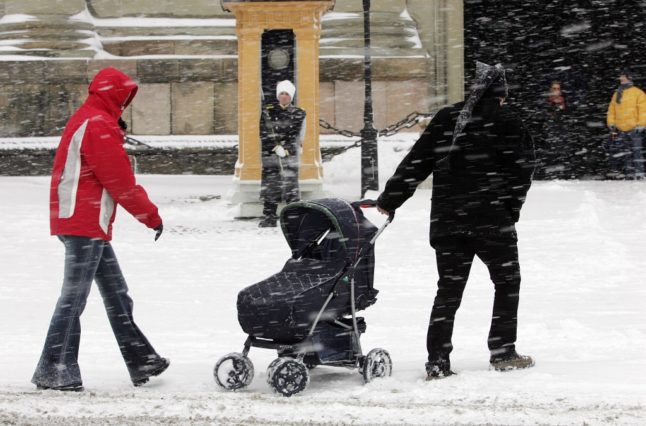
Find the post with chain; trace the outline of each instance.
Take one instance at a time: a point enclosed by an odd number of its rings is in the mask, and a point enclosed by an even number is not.
[[[371,59],[370,20],[370,0],[363,0],[364,20],[364,50],[365,54],[364,63],[365,96],[364,115],[364,126],[361,132],[361,197],[365,196],[366,190],[379,190],[378,165],[378,154],[377,139],[378,133],[373,124],[372,92]]]

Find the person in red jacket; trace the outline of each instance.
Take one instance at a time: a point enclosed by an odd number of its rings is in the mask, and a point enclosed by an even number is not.
[[[155,240],[159,238],[163,230],[162,220],[143,187],[137,185],[128,157],[123,147],[125,131],[120,125],[122,113],[135,96],[138,87],[128,76],[114,68],[105,68],[96,75],[90,85],[88,98],[68,121],[55,155],[50,188],[50,218],[51,234],[57,236],[65,247],[65,262],[63,286],[49,328],[43,350],[32,380],[38,389],[83,391],[78,355],[81,329],[80,320],[93,280],[97,283],[112,328],[134,385],[139,386],[147,382],[149,377],[161,374],[169,365],[169,360],[159,356],[133,320],[133,303],[110,241],[117,203],[146,226],[156,231]]]

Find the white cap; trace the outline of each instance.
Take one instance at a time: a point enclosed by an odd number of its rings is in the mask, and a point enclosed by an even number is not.
[[[292,82],[288,80],[283,80],[277,84],[276,91],[276,95],[278,99],[279,94],[284,92],[290,95],[290,98],[293,99],[296,91],[296,88]]]

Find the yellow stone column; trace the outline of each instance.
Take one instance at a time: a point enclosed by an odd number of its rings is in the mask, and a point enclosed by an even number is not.
[[[224,0],[224,8],[234,13],[237,21],[238,53],[238,118],[239,154],[235,169],[235,188],[230,203],[239,206],[237,217],[251,217],[261,215],[261,206],[259,197],[262,166],[259,122],[261,103],[261,47],[262,35],[265,30],[284,29],[294,31],[295,38],[297,105],[307,112],[307,127],[301,158],[299,179],[302,199],[321,197],[323,173],[319,140],[319,46],[322,14],[334,6],[334,0],[309,1],[305,0],[283,0],[260,1]]]
[[[323,176],[319,139],[320,94],[319,75],[319,32],[311,28],[294,29],[296,40],[296,48],[298,52],[297,63],[297,89],[299,104],[307,113],[306,124],[307,122],[306,132],[301,159],[300,172],[300,180],[321,180]]]
[[[446,26],[446,37],[447,41],[446,50],[447,88],[448,101],[451,103],[456,103],[464,100],[464,5],[463,0],[447,0],[446,4],[443,10],[445,14]]]
[[[243,49],[239,48],[238,67],[238,75],[243,77],[238,84],[238,117],[239,157],[235,169],[235,176],[242,181],[248,181],[261,180],[261,150],[259,134],[260,104],[261,71],[260,66],[262,29],[245,25],[245,21],[239,19],[237,24],[238,28],[238,45],[244,45]]]

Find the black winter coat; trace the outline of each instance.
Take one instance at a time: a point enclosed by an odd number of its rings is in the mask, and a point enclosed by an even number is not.
[[[299,137],[306,117],[306,113],[303,109],[290,105],[284,108],[277,104],[266,104],[263,109],[260,122],[260,136],[262,148],[262,155],[264,158],[271,157],[273,153],[272,151],[277,145],[281,145],[295,158],[298,152],[299,146]]]
[[[520,211],[530,186],[536,163],[536,159],[532,138],[521,121],[495,98],[485,98],[476,105],[471,120],[451,149],[452,137],[457,118],[464,102],[439,110],[420,138],[399,165],[394,175],[390,178],[378,200],[378,205],[385,210],[394,211],[412,196],[418,185],[433,172],[433,185],[430,235],[431,243],[438,238],[455,234],[502,236],[516,237],[515,224],[519,219]]]

